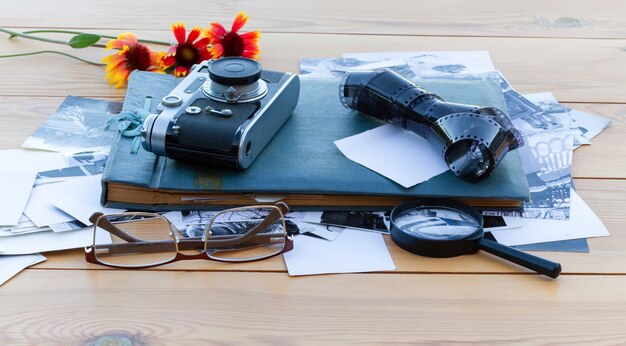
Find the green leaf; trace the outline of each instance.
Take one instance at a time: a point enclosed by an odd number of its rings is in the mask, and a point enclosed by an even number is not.
[[[101,38],[101,36],[100,35],[92,34],[81,33],[72,37],[68,43],[72,48],[84,48],[89,47],[93,45],[98,42]]]

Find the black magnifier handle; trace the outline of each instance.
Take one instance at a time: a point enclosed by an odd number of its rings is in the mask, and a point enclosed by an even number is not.
[[[480,249],[507,260],[552,278],[557,278],[561,272],[561,266],[559,263],[553,262],[543,258],[523,252],[521,251],[481,237],[479,244]]]

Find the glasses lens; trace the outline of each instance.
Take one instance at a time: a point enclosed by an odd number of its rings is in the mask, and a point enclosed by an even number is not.
[[[129,213],[125,214],[115,214],[102,216],[95,222],[96,232],[108,232],[112,238],[110,244],[94,238],[94,244],[95,255],[98,260],[106,264],[128,267],[145,266],[159,264],[173,259],[178,254],[174,236],[167,220],[158,214],[140,213]]]
[[[284,217],[278,207],[253,207],[249,208],[232,209],[216,214],[209,226],[210,232],[206,244],[206,251],[210,258],[226,261],[247,261],[265,258],[278,254],[284,249],[286,242],[286,230]]]

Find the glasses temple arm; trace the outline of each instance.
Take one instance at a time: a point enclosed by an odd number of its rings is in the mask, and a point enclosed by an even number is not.
[[[96,224],[101,228],[118,237],[126,241],[131,242],[139,242],[143,241],[127,233],[122,230],[114,225],[107,219],[102,217],[104,214],[100,212],[96,212],[90,216],[89,221],[93,223],[96,228]]]
[[[206,244],[217,245],[231,246],[243,243],[253,237],[257,236],[257,232],[258,233],[266,229],[269,225],[273,224],[276,220],[281,218],[289,211],[289,207],[285,203],[281,202],[277,202],[275,205],[276,209],[272,208],[270,212],[261,223],[257,224],[253,229],[244,235],[237,237],[233,239],[208,239]],[[212,225],[212,221],[210,224],[206,227],[210,227]],[[271,239],[270,237],[268,241]]]

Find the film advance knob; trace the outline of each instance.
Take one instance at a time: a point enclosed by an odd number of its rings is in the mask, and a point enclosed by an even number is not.
[[[254,83],[260,78],[262,68],[259,63],[251,59],[239,57],[226,57],[216,60],[209,64],[209,78],[215,83],[223,85],[246,85]]]

